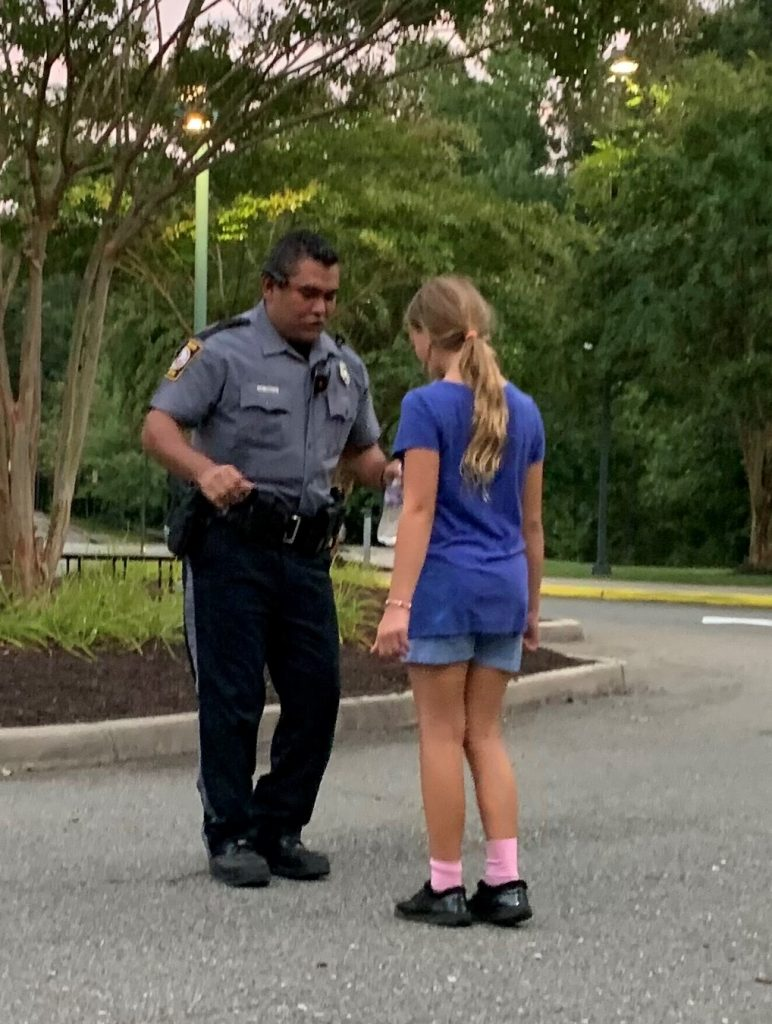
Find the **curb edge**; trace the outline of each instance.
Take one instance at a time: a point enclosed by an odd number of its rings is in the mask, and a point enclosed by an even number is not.
[[[0,769],[5,776],[25,771],[106,766],[192,754],[198,750],[198,729],[196,712],[146,718],[119,719],[100,722],[11,728],[0,728]],[[511,682],[505,700],[506,709],[554,701],[626,692],[624,663],[615,659],[595,658],[577,666],[539,673]],[[416,726],[416,715],[411,693],[406,691],[402,693],[346,698],[341,701],[336,735],[338,739],[360,733],[404,730]],[[278,720],[278,705],[267,705],[263,715],[258,742],[263,742]]]

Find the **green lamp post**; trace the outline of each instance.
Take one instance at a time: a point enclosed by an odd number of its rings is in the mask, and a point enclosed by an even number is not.
[[[197,174],[195,182],[195,218],[194,311],[193,324],[195,333],[201,331],[207,324],[207,290],[209,211],[209,169],[204,169]],[[183,130],[192,135],[198,135],[207,131],[211,123],[209,117],[200,109],[204,88],[199,86],[192,90],[188,101],[190,105],[187,110],[183,119]],[[196,159],[206,151],[207,145],[205,141],[196,153]]]
[[[612,383],[608,369],[603,378],[601,396],[598,464],[598,502],[596,556],[591,572],[593,576],[611,576],[611,568],[608,552],[609,465],[612,437]],[[611,80],[615,81],[628,79],[638,71],[639,63],[622,52],[617,52],[612,55],[609,66]]]

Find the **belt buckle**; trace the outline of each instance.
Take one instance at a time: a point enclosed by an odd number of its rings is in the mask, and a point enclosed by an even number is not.
[[[282,542],[287,545],[291,545],[295,543],[301,524],[301,517],[297,514],[293,514],[289,518],[287,527],[282,538]]]

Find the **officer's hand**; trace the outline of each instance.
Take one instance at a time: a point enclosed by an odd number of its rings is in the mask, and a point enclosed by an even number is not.
[[[387,463],[383,470],[382,481],[385,489],[395,481],[401,480],[403,468],[401,460],[395,459]]]
[[[198,487],[207,499],[218,508],[223,510],[242,500],[254,489],[254,485],[234,466],[214,464],[202,471],[197,481]]]
[[[370,652],[385,658],[394,657],[402,657],[407,654],[409,645],[408,636],[409,610],[394,605],[386,608],[378,628],[375,641]]]

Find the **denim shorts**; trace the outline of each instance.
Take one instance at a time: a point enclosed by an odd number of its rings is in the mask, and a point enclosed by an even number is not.
[[[482,634],[478,633],[441,637],[414,638],[410,640],[409,650],[404,659],[406,664],[427,665],[446,665],[461,662],[468,662],[514,674],[520,671],[522,656],[522,636],[505,634]]]

